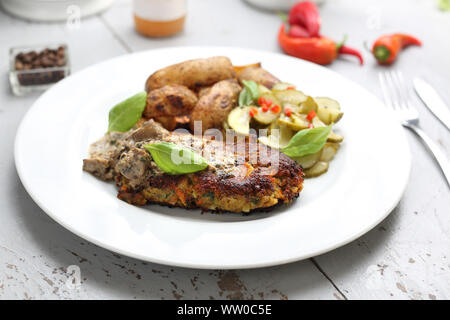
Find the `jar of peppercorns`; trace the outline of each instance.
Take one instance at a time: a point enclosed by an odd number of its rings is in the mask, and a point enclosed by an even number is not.
[[[9,75],[12,92],[16,95],[23,95],[32,92],[45,90],[70,74],[70,66],[67,45],[46,45],[30,47],[16,47],[10,49],[10,70]]]

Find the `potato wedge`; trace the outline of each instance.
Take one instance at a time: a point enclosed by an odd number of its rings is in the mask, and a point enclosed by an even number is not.
[[[238,74],[238,78],[241,83],[243,79],[244,80],[251,80],[266,87],[270,89],[277,83],[281,81],[266,70],[260,67],[250,67],[244,69]]]
[[[190,60],[169,66],[159,70],[150,75],[146,82],[146,91],[149,92],[169,84],[176,84],[183,85],[192,90],[197,91],[202,87],[209,86],[219,81],[236,77],[236,73],[229,58],[220,56],[203,59],[198,59]]]
[[[307,178],[319,176],[327,171],[329,167],[329,162],[319,161],[318,162],[314,164],[311,168],[304,170],[305,175]]]
[[[160,117],[154,117],[154,119],[155,121],[160,123],[164,128],[170,131],[172,131],[176,128],[177,124],[176,118],[172,116],[164,116]]]
[[[221,129],[223,121],[227,119],[230,112],[237,104],[238,98],[241,88],[235,79],[231,79],[229,80],[223,80],[218,82],[212,86],[209,92],[205,94],[199,99],[190,116],[191,120],[190,126],[192,131],[194,131],[195,121],[202,121],[202,133],[208,129],[213,128]]]
[[[318,105],[318,110],[316,111],[317,115],[321,121],[328,125],[332,123],[336,123],[342,118],[343,114],[340,107],[339,103],[335,100],[325,97],[317,97],[313,99]]]
[[[192,110],[197,103],[198,99],[194,92],[182,85],[166,85],[166,86],[153,90],[147,94],[147,100],[145,109],[143,113],[143,116],[148,119],[158,117],[178,116],[190,114]]]

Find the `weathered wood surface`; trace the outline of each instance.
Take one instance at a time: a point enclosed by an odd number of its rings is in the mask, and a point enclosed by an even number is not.
[[[2,135],[0,161],[0,204],[2,221],[0,229],[0,299],[77,299],[81,298],[114,299],[184,299],[195,298],[216,299],[238,298],[269,299],[360,299],[383,298],[414,299],[445,299],[450,297],[450,192],[433,160],[414,136],[407,134],[414,158],[410,183],[400,204],[386,220],[363,237],[339,249],[314,259],[271,268],[230,271],[184,269],[147,263],[118,255],[89,243],[66,230],[49,218],[31,199],[22,187],[14,167],[13,146],[15,133],[22,117],[38,95],[16,98],[10,92],[7,76],[9,48],[16,45],[61,41],[69,44],[73,71],[123,53],[167,46],[196,45],[222,45],[246,47],[278,52],[276,35],[280,21],[276,15],[254,9],[240,1],[189,0],[187,26],[182,35],[160,40],[150,40],[137,35],[133,30],[130,2],[121,0],[105,13],[82,21],[79,29],[69,29],[63,24],[39,24],[20,21],[0,12],[0,47],[1,69],[4,76],[0,78],[0,124]],[[408,78],[420,74],[432,82],[449,102],[450,43],[445,30],[450,30],[450,13],[437,12],[434,1],[366,1],[333,0],[322,6],[323,33],[338,41],[346,32],[349,36],[348,44],[363,50],[363,41],[371,41],[380,33],[398,31],[411,32],[424,40],[424,48],[407,50],[396,65]],[[361,68],[350,58],[340,59],[330,67],[365,86],[375,94],[380,95],[376,74],[380,70],[365,51],[366,66]],[[450,133],[414,98],[421,115],[422,127],[450,154]],[[79,287],[70,286],[70,265],[79,265],[82,282]]]

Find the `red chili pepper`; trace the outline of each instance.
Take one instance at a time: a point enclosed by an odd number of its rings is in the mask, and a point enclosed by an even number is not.
[[[295,90],[295,86],[289,86],[285,88],[287,89],[285,90]]]
[[[266,99],[264,97],[260,97],[257,102],[258,102],[259,106],[260,104],[261,106],[266,104]]]
[[[320,15],[319,14],[318,9],[315,3],[308,1],[304,1],[296,4],[292,7],[289,13],[289,19],[288,21],[291,26],[297,25],[304,28],[309,34],[310,37],[316,37],[319,35],[319,31],[321,23]]]
[[[250,116],[253,117],[258,113],[258,110],[256,109],[257,108],[251,107],[249,111]]]
[[[307,38],[297,38],[289,36],[285,32],[285,25],[282,24],[279,31],[278,39],[280,46],[284,52],[292,56],[323,65],[329,64],[336,59],[339,53],[345,54],[349,54],[357,56],[361,64],[363,63],[362,56],[356,49],[353,49],[343,45],[343,42],[337,44],[332,40],[324,36]]]
[[[275,113],[279,113],[281,111],[281,107],[279,105],[274,105],[271,109],[270,108],[271,112]]]
[[[311,122],[310,124],[309,122],[308,127],[309,128],[313,128],[314,127]]]
[[[314,110],[311,110],[306,117],[306,119],[310,122],[312,122],[313,118],[316,117],[316,114]]]
[[[292,115],[292,110],[289,108],[285,108],[285,115],[289,117]]]
[[[363,65],[364,63],[363,58],[360,52],[353,48],[343,45],[339,47],[338,53],[341,54],[347,54],[355,56],[359,59],[360,65]]]
[[[284,52],[292,56],[313,62],[324,65],[331,63],[337,56],[337,50],[334,41],[326,37],[297,38],[291,37],[285,33],[285,25],[282,23],[278,35],[278,41],[280,46]]]
[[[291,25],[288,32],[289,36],[293,37],[302,38],[308,38],[312,36],[310,34],[303,26],[299,25]]]
[[[263,105],[261,108],[261,109],[263,112],[267,112],[269,109],[270,108],[266,105]]]
[[[273,102],[271,101],[273,100],[266,100],[265,103],[266,106],[269,107],[271,106]]]
[[[410,35],[397,33],[398,34],[385,35],[378,38],[373,45],[372,50],[373,55],[377,59],[378,63],[386,65],[390,64],[394,62],[399,52],[404,48],[408,46],[413,45],[421,46],[422,42],[418,39]]]

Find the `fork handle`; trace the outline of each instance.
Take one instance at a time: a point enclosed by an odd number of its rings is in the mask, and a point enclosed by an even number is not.
[[[450,163],[446,155],[438,145],[418,126],[413,124],[407,123],[403,123],[403,125],[413,131],[416,135],[420,137],[431,152],[439,165],[446,179],[450,188]]]

